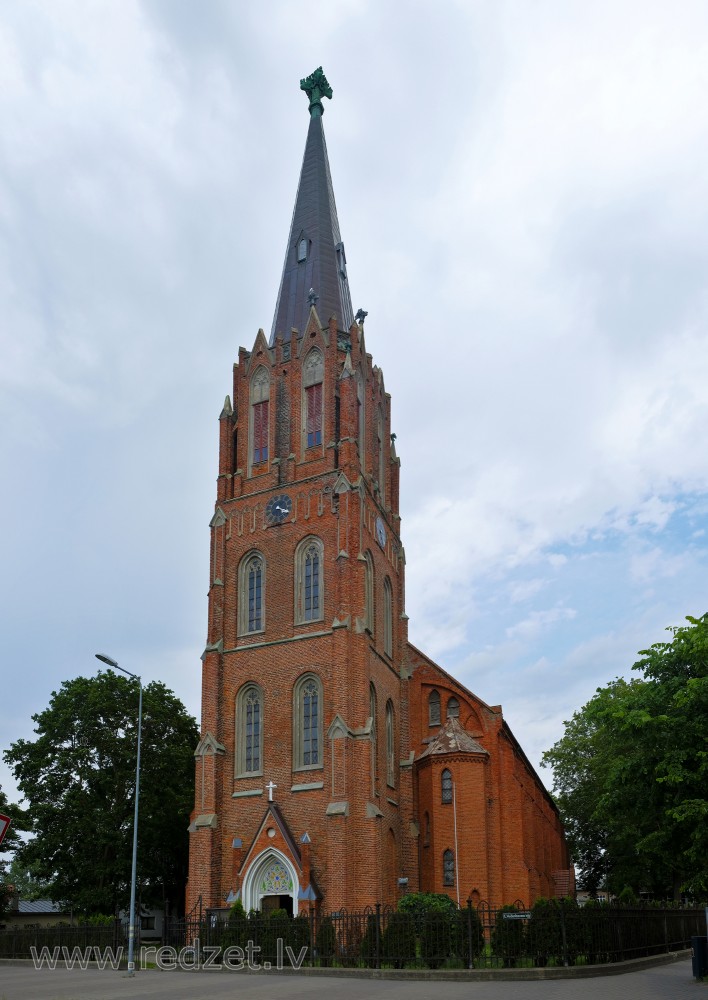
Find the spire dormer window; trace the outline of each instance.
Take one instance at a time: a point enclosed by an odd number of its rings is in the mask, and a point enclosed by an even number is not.
[[[341,242],[336,245],[337,262],[339,273],[342,279],[346,279],[347,277],[346,260],[344,248],[344,244]]]
[[[306,237],[301,237],[298,242],[297,247],[297,262],[300,263],[306,261],[308,254],[308,241]]]

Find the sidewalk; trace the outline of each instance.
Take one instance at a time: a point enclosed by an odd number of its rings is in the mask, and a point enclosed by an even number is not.
[[[132,980],[120,972],[89,969],[82,971],[61,969],[36,971],[31,967],[0,965],[0,1000],[120,1000],[136,998],[155,1000],[193,1000],[206,995],[212,1000],[242,995],[251,1000],[271,1000],[275,994],[281,1000],[329,1000],[336,990],[337,1000],[430,1000],[432,993],[445,1000],[601,1000],[708,1000],[708,983],[696,983],[692,977],[690,959],[683,958],[677,962],[619,975],[580,979],[521,981],[435,981],[345,978],[337,976],[276,974],[212,972],[138,972]]]

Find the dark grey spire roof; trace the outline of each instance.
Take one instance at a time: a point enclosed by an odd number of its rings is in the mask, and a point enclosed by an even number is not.
[[[304,333],[313,297],[309,293],[314,290],[314,302],[321,321],[326,324],[332,314],[336,314],[338,329],[348,330],[354,320],[347,275],[345,254],[341,239],[322,123],[322,106],[319,102],[310,106],[311,115],[302,167],[270,340],[271,346],[280,332],[286,341],[290,339],[293,326]]]

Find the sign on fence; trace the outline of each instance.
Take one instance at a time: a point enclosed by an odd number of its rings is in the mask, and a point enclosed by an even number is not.
[[[531,911],[518,911],[516,912],[504,912],[502,916],[504,920],[526,920],[531,918]]]

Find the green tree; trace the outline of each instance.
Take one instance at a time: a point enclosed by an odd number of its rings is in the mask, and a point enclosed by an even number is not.
[[[50,897],[50,889],[48,883],[39,878],[34,870],[23,865],[19,858],[14,858],[7,868],[6,877],[7,882],[14,887],[21,900],[29,900],[46,899]]]
[[[12,821],[0,846],[0,917],[5,911],[10,901],[10,885],[20,892],[21,890],[16,877],[17,871],[13,874],[14,861],[9,863],[10,856],[14,854],[21,844],[20,831],[28,830],[28,821],[26,813],[16,805],[9,803],[6,795],[0,787],[0,813],[9,817]]]
[[[33,838],[18,850],[19,863],[50,888],[51,898],[82,913],[113,913],[128,906],[131,865],[138,713],[138,682],[109,671],[64,682],[58,692],[53,692],[48,708],[34,716],[36,740],[17,740],[4,755],[28,804]],[[197,726],[180,701],[162,683],[152,682],[144,688],[137,874],[141,905],[157,906],[169,901],[173,910],[181,907],[188,860],[187,825],[193,799],[194,748],[198,738]]]
[[[625,886],[657,896],[680,896],[681,892],[705,893],[708,889],[708,684],[708,614],[700,618],[688,618],[689,625],[669,629],[674,638],[642,651],[634,667],[642,676],[629,682],[618,679],[597,691],[595,696],[567,722],[563,738],[544,754],[543,764],[554,767],[554,790],[566,825],[572,854],[581,871],[581,885],[591,891],[606,887],[617,893]]]

